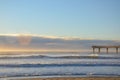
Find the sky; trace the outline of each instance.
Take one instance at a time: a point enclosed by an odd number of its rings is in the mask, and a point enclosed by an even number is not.
[[[40,42],[41,40],[41,36],[43,37],[47,37],[48,41],[52,38],[57,38],[58,40],[62,38],[64,43],[64,39],[69,38],[67,43],[71,44],[73,43],[68,41],[72,39],[74,43],[77,37],[78,42],[82,40],[87,40],[90,44],[91,39],[96,42],[96,40],[101,42],[101,44],[105,43],[107,41],[113,41],[113,39],[116,45],[116,41],[120,41],[120,0],[0,0],[0,43],[6,45],[6,42],[2,42],[3,40],[3,35],[6,39],[6,34],[8,38],[17,34],[28,34],[32,35],[32,38],[34,38],[34,35],[38,35]],[[79,45],[81,45],[85,46],[84,42]],[[78,46],[76,43],[73,45]],[[12,42],[14,43],[13,45],[16,43]]]

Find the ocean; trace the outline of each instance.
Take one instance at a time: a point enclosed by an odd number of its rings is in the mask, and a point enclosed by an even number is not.
[[[96,54],[90,53],[66,52],[46,52],[7,52],[4,54],[0,55],[0,78],[3,79],[19,78],[36,77],[44,78],[51,77],[111,77],[111,76],[115,77],[120,76],[120,53],[116,54],[117,53],[102,53]]]

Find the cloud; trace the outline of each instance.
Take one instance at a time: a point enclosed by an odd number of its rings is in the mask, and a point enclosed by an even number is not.
[[[27,49],[32,50],[62,50],[60,51],[64,50],[68,50],[72,51],[71,50],[83,51],[87,50],[85,51],[89,50],[87,51],[91,50],[91,46],[94,45],[120,45],[120,41],[110,40],[99,40],[85,39],[73,38],[57,37],[51,36],[53,37],[49,36],[45,36],[33,35],[29,35],[23,34],[25,35],[21,34],[23,35],[0,35],[0,49],[6,48],[7,49],[25,49],[29,50]]]

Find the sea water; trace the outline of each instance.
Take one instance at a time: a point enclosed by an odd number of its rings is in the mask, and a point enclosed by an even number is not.
[[[53,52],[48,53],[34,52],[12,52],[10,53],[8,52],[0,56],[0,78],[3,79],[17,78],[28,77],[38,77],[42,78],[53,77],[101,77],[120,76],[120,53],[116,54],[117,53],[101,53],[97,54],[89,53],[69,53],[71,52],[65,53],[61,52],[57,53]]]

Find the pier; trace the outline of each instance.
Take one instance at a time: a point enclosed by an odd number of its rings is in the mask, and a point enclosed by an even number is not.
[[[108,51],[110,47],[111,48],[115,48],[116,49],[116,53],[118,53],[118,49],[120,48],[120,44],[119,46],[92,46],[93,50],[93,53],[95,53],[95,49],[97,48],[98,49],[98,53],[100,53],[101,49],[102,48],[106,48],[106,53],[110,52]]]

